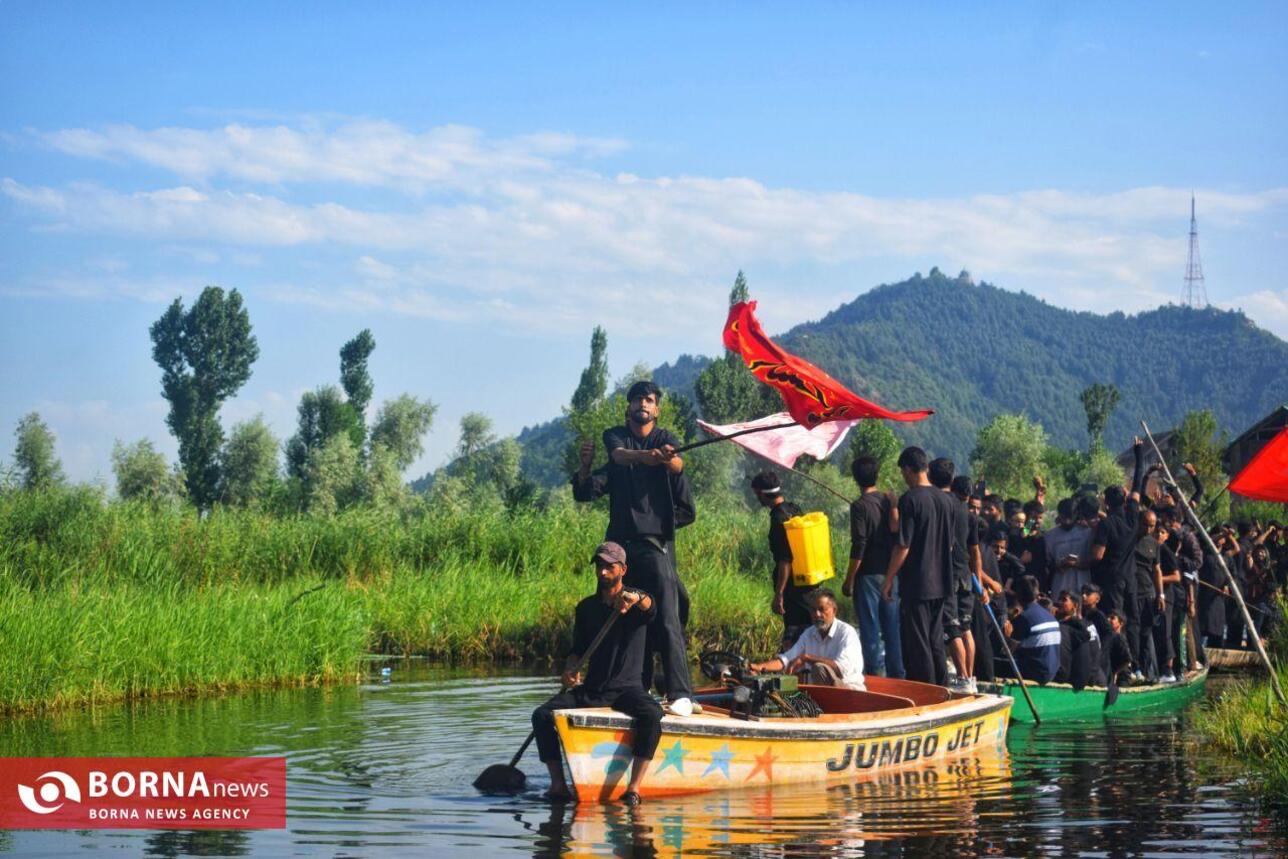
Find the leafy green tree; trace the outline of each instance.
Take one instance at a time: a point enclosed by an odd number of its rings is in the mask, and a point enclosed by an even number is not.
[[[286,453],[288,472],[294,477],[305,479],[310,456],[336,435],[341,434],[348,436],[352,448],[358,452],[364,432],[356,410],[343,397],[339,389],[332,385],[327,385],[302,395],[298,410],[298,426],[296,434],[287,442]]]
[[[422,455],[424,448],[424,437],[431,429],[437,406],[427,400],[422,401],[408,394],[404,394],[383,404],[372,425],[370,441],[372,451],[383,449],[389,452],[399,473],[403,472]]]
[[[1172,472],[1188,492],[1188,481],[1182,475],[1181,465],[1187,462],[1192,463],[1209,493],[1216,494],[1230,479],[1225,475],[1222,463],[1222,455],[1229,443],[1226,433],[1220,430],[1215,416],[1212,411],[1205,409],[1187,412],[1173,436],[1168,464]],[[1229,516],[1229,496],[1227,492],[1218,502],[1214,514],[1223,519]]]
[[[1101,491],[1110,486],[1123,486],[1129,479],[1114,457],[1101,445],[1086,456],[1082,458],[1082,467],[1079,474],[1079,484],[1093,484]]]
[[[1112,413],[1120,402],[1121,397],[1118,388],[1111,384],[1096,383],[1082,390],[1080,397],[1086,416],[1086,422],[1089,439],[1089,453],[1104,445],[1103,437],[1105,428]]]
[[[55,452],[55,436],[37,412],[31,412],[20,419],[15,430],[16,442],[13,458],[22,488],[29,490],[44,490],[60,484],[64,481],[61,463]]]
[[[1018,414],[1003,414],[997,416],[979,431],[971,458],[973,473],[984,478],[990,490],[1013,497],[1027,497],[1031,492],[1032,478],[1043,473],[1043,456],[1047,446],[1046,434],[1042,426]]]
[[[608,379],[608,367],[606,358],[607,342],[606,332],[599,326],[595,326],[592,333],[589,363],[582,373],[577,387],[572,397],[570,407],[574,411],[584,411],[591,408],[605,397]]]
[[[174,502],[182,498],[184,490],[182,477],[169,466],[163,454],[156,450],[152,442],[147,439],[142,439],[128,446],[116,440],[111,456],[112,465],[119,497],[124,500],[140,500],[155,504]]]
[[[781,399],[770,387],[762,383],[749,371],[740,355],[727,350],[722,357],[712,362],[697,378],[693,389],[705,420],[720,424],[748,421],[784,410]],[[739,270],[729,297],[729,306],[749,300],[749,292],[744,274]]]
[[[851,430],[849,446],[842,462],[844,472],[848,477],[851,464],[861,456],[872,456],[878,462],[878,488],[883,491],[902,491],[905,487],[896,463],[899,455],[904,446],[885,420],[863,419]],[[852,488],[845,491],[857,497],[857,489],[850,478],[849,482]]]
[[[150,329],[154,359],[162,371],[162,391],[170,406],[167,424],[177,440],[189,497],[199,509],[208,509],[219,495],[219,456],[224,438],[218,418],[219,407],[251,377],[251,366],[260,352],[239,292],[234,289],[226,295],[220,287],[206,286],[191,309],[185,312],[182,300],[177,298]]]
[[[225,504],[238,507],[249,507],[263,502],[269,497],[278,478],[278,442],[261,415],[233,426],[221,457],[222,486],[221,501]]]
[[[397,507],[406,503],[410,496],[410,492],[402,477],[402,470],[398,466],[398,459],[395,453],[382,445],[375,445],[368,456],[365,469],[362,473],[360,495],[362,500],[376,507]]]
[[[344,344],[340,351],[341,363],[341,385],[345,392],[348,402],[354,410],[359,425],[365,427],[365,411],[372,398],[374,385],[368,369],[368,360],[376,345],[375,340],[369,329],[364,329],[352,339]],[[360,438],[355,440],[360,445],[364,440]]]
[[[303,497],[305,509],[313,515],[330,516],[361,498],[363,493],[364,476],[358,451],[347,434],[341,433],[332,436],[320,447],[310,451],[303,482],[304,492]]]

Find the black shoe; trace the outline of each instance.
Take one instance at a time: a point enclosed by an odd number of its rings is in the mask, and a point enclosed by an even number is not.
[[[627,791],[621,796],[620,801],[625,805],[633,807],[641,804],[642,799],[638,792],[634,791]]]

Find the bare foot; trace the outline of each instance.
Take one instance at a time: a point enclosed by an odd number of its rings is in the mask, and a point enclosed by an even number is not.
[[[544,798],[552,802],[569,802],[573,800],[573,796],[566,786],[564,787],[552,787],[543,794]]]

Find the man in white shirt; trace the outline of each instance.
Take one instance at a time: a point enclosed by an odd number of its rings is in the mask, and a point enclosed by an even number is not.
[[[860,638],[855,628],[837,617],[837,603],[834,593],[826,588],[817,588],[809,596],[813,625],[805,630],[791,647],[773,659],[749,665],[753,671],[782,671],[801,675],[803,681],[811,684],[837,686],[858,690],[864,690],[863,659]]]

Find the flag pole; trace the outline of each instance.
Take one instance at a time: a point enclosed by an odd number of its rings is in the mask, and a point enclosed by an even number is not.
[[[746,434],[770,430],[790,428],[799,425],[794,421],[785,423],[742,430],[726,435],[716,435],[712,438],[680,447],[676,450],[677,454],[708,444],[729,439]],[[785,466],[781,463],[764,456],[748,448],[743,449],[779,467],[783,467],[805,479],[814,483],[823,489],[849,505],[853,500],[843,495],[825,483],[810,475],[791,466]]]
[[[710,444],[731,439],[743,435],[771,430],[784,429],[799,425],[794,421],[785,423],[759,427],[755,427],[734,432],[727,435],[715,435],[711,438],[681,446],[674,451],[678,454]]]
[[[1217,560],[1225,574],[1227,582],[1242,614],[1248,631],[1257,651],[1269,674],[1271,684],[1277,698],[1282,705],[1288,705],[1288,701],[1279,683],[1277,673],[1265,650],[1240,589],[1221,554],[1204,525],[1194,512],[1183,493],[1179,493],[1178,500],[1203,537],[1206,544]],[[1175,480],[1144,419],[1140,423],[1171,483],[1176,484]]]

